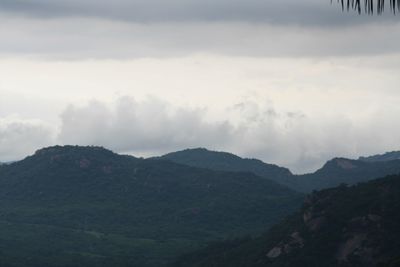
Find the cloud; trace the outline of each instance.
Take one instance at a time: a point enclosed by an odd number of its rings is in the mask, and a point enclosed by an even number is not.
[[[33,152],[40,147],[52,145],[54,141],[51,129],[42,122],[34,120],[25,120],[10,117],[8,118],[0,118],[0,161],[4,162],[9,161],[18,160]]]
[[[23,18],[0,18],[0,23],[4,26],[0,30],[0,56],[30,56],[48,59],[71,59],[75,60],[92,59],[112,59],[125,60],[150,57],[181,57],[200,54],[253,57],[324,57],[347,56],[367,56],[400,53],[400,39],[399,35],[389,33],[399,32],[400,23],[384,24],[369,24],[350,27],[326,29],[318,27],[302,27],[294,25],[290,26],[266,24],[255,24],[244,22],[199,22],[181,23],[175,22],[146,24],[99,20],[91,20],[83,18],[68,18],[51,21],[46,20]]]
[[[305,57],[375,55],[400,52],[400,37],[394,33],[399,31],[400,25],[396,17],[391,14],[380,16],[360,16],[341,12],[339,6],[331,6],[329,0],[299,0],[276,1],[244,0],[146,0],[121,0],[117,1],[93,0],[82,1],[68,0],[39,0],[35,1],[3,0],[0,4],[0,22],[3,26],[0,30],[0,56],[32,56],[54,59],[90,59],[95,58],[110,59],[125,59],[149,57],[177,57],[200,53],[219,54],[233,56],[274,57]]]
[[[147,155],[156,154],[182,148],[202,146],[209,147],[218,144],[228,144],[231,127],[228,122],[208,122],[204,120],[204,114],[207,110],[199,109],[176,108],[167,103],[154,98],[150,98],[140,103],[129,97],[121,97],[110,107],[103,103],[94,101],[85,106],[79,107],[70,105],[61,115],[62,123],[59,139],[61,143],[68,144],[95,145],[101,145],[120,152],[128,152],[141,153]]]
[[[400,41],[398,17],[388,13],[382,16],[359,16],[352,13],[342,13],[339,6],[330,6],[330,0],[292,0],[282,1],[240,0],[84,0],[38,0],[34,1],[12,0],[0,0],[0,56],[3,64],[0,88],[0,117],[16,114],[28,119],[10,118],[2,119],[0,125],[1,141],[0,159],[13,159],[29,153],[32,149],[52,143],[97,144],[122,152],[138,154],[158,154],[188,147],[199,146],[228,151],[288,166],[297,172],[314,169],[333,156],[355,156],[396,149],[398,145],[399,127],[396,118],[400,111],[397,107]],[[106,101],[113,97],[111,91],[141,97],[144,91],[169,100],[173,105],[152,97],[143,102],[125,96],[112,104],[95,101],[85,105],[75,105],[93,96]],[[55,130],[38,121],[31,121],[31,117],[58,123],[55,116],[66,103],[75,103],[63,111],[59,130]],[[263,96],[272,95],[274,101],[264,103],[240,98],[253,91]],[[178,107],[187,101],[195,105],[203,105],[208,108]],[[6,87],[9,92],[20,91],[17,95],[3,93]],[[232,105],[231,110],[223,110],[228,105]]]
[[[127,96],[108,104],[98,101],[92,101],[82,106],[72,105],[68,106],[61,115],[61,126],[57,131],[38,120],[24,120],[16,117],[0,118],[0,162],[20,159],[42,147],[57,144],[100,145],[120,153],[127,153],[139,156],[152,156],[188,148],[199,147],[231,152],[244,157],[258,158],[266,162],[278,164],[289,168],[296,173],[310,172],[319,168],[329,159],[340,156],[353,158],[400,149],[400,127],[397,116],[400,112],[400,107],[389,105],[375,109],[365,110],[359,114],[347,114],[340,111],[331,114],[313,113],[306,113],[300,110],[290,110],[276,108],[273,101],[260,101],[260,99],[246,99],[226,110],[225,118],[219,121],[207,119],[208,109],[198,108],[178,107],[159,99],[152,97],[139,101]]]
[[[392,16],[368,17],[364,16],[357,16],[353,14],[338,16],[342,11],[339,5],[330,6],[330,0],[297,0],[275,1],[245,0],[204,0],[200,1],[194,0],[116,0],[112,1],[102,0],[88,0],[84,1],[72,0],[38,0],[31,2],[20,0],[1,0],[0,7],[5,13],[19,14],[48,19],[71,17],[84,17],[140,23],[156,23],[197,21],[195,22],[214,21],[231,21],[258,22],[282,25],[294,24],[298,25],[329,26],[364,23],[372,21],[396,21]]]
[[[245,157],[258,158],[270,163],[274,163],[288,167],[296,173],[313,171],[319,168],[329,159],[340,156],[354,158],[364,155],[369,155],[399,148],[400,125],[394,126],[397,121],[396,115],[400,109],[375,110],[364,114],[362,118],[353,117],[339,112],[330,115],[308,114],[294,110],[277,110],[271,101],[263,102],[247,100],[237,104],[227,110],[226,120],[211,122],[205,118],[206,110],[175,107],[161,100],[152,98],[139,102],[129,97],[123,97],[110,106],[103,103],[93,101],[82,107],[69,106],[62,115],[62,126],[58,141],[64,144],[101,145],[119,152],[145,156],[156,155],[192,147],[204,147],[215,150],[229,151]]]
[[[273,103],[260,104],[252,101],[248,101],[236,106],[234,110],[243,119],[236,126],[236,130],[230,146],[231,150],[243,156],[259,158],[267,162],[277,163],[282,166],[286,166],[296,173],[301,173],[313,171],[319,168],[328,160],[334,157],[342,157],[357,158],[362,155],[370,155],[400,149],[400,126],[397,122],[397,115],[400,111],[399,107],[388,106],[388,108],[366,111],[361,114],[345,114],[339,110],[334,114],[305,114],[300,111],[275,110]]]

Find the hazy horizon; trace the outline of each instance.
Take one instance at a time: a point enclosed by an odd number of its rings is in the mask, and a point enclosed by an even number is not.
[[[400,126],[398,122],[400,95],[400,36],[392,33],[400,30],[399,18],[389,13],[382,16],[358,16],[353,13],[342,13],[339,6],[331,5],[329,0],[279,1],[236,0],[200,1],[132,1],[124,0],[112,1],[38,0],[33,3],[6,0],[0,2],[0,59],[0,162],[20,159],[42,147],[58,144],[99,145],[120,153],[130,153],[137,156],[159,155],[192,147],[205,147],[212,150],[227,151],[243,157],[256,158],[288,168],[295,173],[313,172],[334,156],[356,158],[400,149]]]

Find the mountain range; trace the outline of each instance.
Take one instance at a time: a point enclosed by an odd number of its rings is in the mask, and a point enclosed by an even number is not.
[[[313,249],[321,247],[323,240],[330,240],[330,233],[337,233],[337,228],[330,229],[317,236],[307,230],[307,222],[300,220],[310,206],[305,206],[299,211],[307,192],[340,185],[338,189],[329,189],[314,193],[306,199],[318,214],[317,218],[311,217],[311,221],[322,217],[334,226],[338,222],[331,219],[337,215],[344,218],[338,225],[343,227],[359,215],[369,222],[371,215],[385,218],[386,213],[377,211],[366,214],[365,208],[375,202],[385,205],[391,213],[398,200],[390,187],[396,190],[397,180],[392,177],[380,181],[388,184],[388,199],[373,191],[374,181],[363,185],[356,184],[387,175],[400,173],[400,160],[384,155],[355,160],[340,158],[331,159],[320,169],[313,173],[302,175],[294,175],[286,168],[253,159],[244,159],[232,154],[201,149],[189,149],[168,154],[160,157],[146,159],[117,154],[101,147],[55,146],[41,149],[23,160],[0,166],[0,266],[5,267],[89,267],[122,266],[149,267],[174,265],[179,266],[264,266],[266,262],[272,266],[292,266],[293,262],[304,258],[304,266],[314,266],[309,259]],[[303,241],[313,245],[300,254],[287,252],[296,250]],[[353,251],[340,259],[350,263]],[[231,265],[224,255],[231,255],[237,265]],[[345,206],[346,213],[342,213],[336,204]],[[337,259],[321,252],[328,259],[333,262]],[[341,242],[335,239],[336,245],[345,243],[346,234]],[[389,221],[387,231],[394,231]],[[380,247],[390,246],[384,241]],[[383,261],[393,256],[390,252]],[[321,203],[325,211],[319,211]],[[354,195],[354,206],[350,196]],[[325,193],[332,197],[325,199]],[[358,189],[369,188],[366,192]],[[210,242],[218,242],[210,247]]]
[[[400,152],[392,152],[387,154],[369,157],[361,158],[357,160],[342,158],[335,158],[329,161],[321,168],[313,173],[298,175],[292,174],[289,169],[266,163],[256,159],[251,159],[241,158],[231,153],[210,151],[202,147],[197,149],[189,149],[167,154],[160,158],[191,166],[209,169],[227,171],[242,171],[251,172],[261,177],[264,177],[286,186],[296,191],[306,193],[325,188],[334,187],[344,183],[349,184],[353,184],[388,175],[400,173]]]
[[[42,266],[163,266],[183,252],[202,247],[208,242],[236,236],[258,234],[298,208],[304,196],[286,187],[251,173],[217,171],[191,167],[164,160],[147,160],[124,155],[119,155],[100,147],[57,146],[43,149],[21,161],[0,167],[0,266]]]
[[[360,157],[359,160],[370,162],[388,161],[395,160],[400,160],[400,151],[394,151],[390,152],[387,152],[387,153],[370,156],[364,157]]]

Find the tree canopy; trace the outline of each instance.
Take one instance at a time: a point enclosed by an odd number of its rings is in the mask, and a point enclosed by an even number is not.
[[[375,12],[378,14],[382,14],[385,10],[386,5],[387,7],[387,3],[385,3],[385,0],[364,0],[362,5],[361,0],[337,0],[337,2],[341,4],[343,12],[345,10],[349,11],[350,10],[354,10],[358,12],[359,14],[363,13],[370,14],[374,14]],[[400,11],[400,0],[390,0],[389,2],[390,10],[395,14]]]

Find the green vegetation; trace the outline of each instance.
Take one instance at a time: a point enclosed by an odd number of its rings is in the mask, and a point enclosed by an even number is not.
[[[128,266],[143,267],[168,266],[250,266],[337,266],[339,253],[344,266],[367,266],[361,259],[375,259],[371,262],[395,266],[399,261],[399,215],[400,179],[395,176],[350,187],[342,186],[313,193],[307,200],[302,210],[286,219],[265,234],[260,234],[302,206],[304,195],[268,179],[269,175],[282,183],[288,182],[304,191],[332,186],[342,182],[353,184],[377,177],[382,174],[400,172],[400,160],[351,160],[338,158],[330,161],[315,173],[301,176],[292,175],[287,169],[250,159],[242,159],[229,153],[213,152],[202,149],[179,152],[156,159],[141,159],[117,154],[99,147],[60,146],[43,149],[21,161],[0,166],[0,267],[77,267]],[[346,242],[359,242],[352,237],[358,237],[362,242],[355,251],[343,252]],[[197,166],[187,166],[176,162]]]
[[[400,151],[391,151],[393,152],[388,152],[380,155],[376,155],[365,157],[360,157],[359,160],[370,162],[378,162],[385,161],[400,160]]]
[[[99,147],[83,147],[67,146],[46,148],[21,161],[0,167],[0,267],[54,267],[130,266],[141,267],[164,266],[179,255],[205,246],[208,242],[245,235],[257,235],[299,207],[304,196],[270,180],[248,173],[215,171],[190,167],[162,160],[146,160],[117,154]]]
[[[396,152],[390,153],[385,156],[375,156],[367,159],[353,160],[342,158],[336,158],[327,162],[322,168],[313,173],[301,175],[293,175],[288,169],[265,163],[259,160],[251,159],[244,159],[228,153],[209,151],[205,149],[190,149],[168,154],[162,157],[164,159],[191,166],[215,170],[241,172],[246,171],[271,180],[297,191],[308,193],[316,190],[338,186],[343,183],[352,184],[363,182],[388,175],[400,173],[400,160],[395,157],[400,155]]]
[[[298,266],[302,267],[325,266],[349,266],[398,266],[400,251],[400,176],[392,176],[349,187],[343,185],[336,188],[315,192],[307,198],[301,211],[293,215],[272,228],[264,235],[255,239],[248,238],[216,243],[202,250],[183,256],[172,266],[177,267],[256,267],[260,266],[281,267]]]
[[[277,166],[278,165],[268,164],[256,159],[251,159],[241,158],[233,154],[221,152],[210,151],[201,147],[196,149],[189,149],[177,152],[166,154],[160,158],[163,159],[186,165],[190,166],[215,170],[237,172],[251,172],[259,176],[267,178],[281,184],[289,186],[291,185],[292,174],[289,169]]]
[[[342,158],[335,158],[335,159],[328,161],[322,168],[311,174],[300,175],[296,177],[297,181],[296,188],[302,192],[310,192],[314,190],[318,190],[337,186],[341,184],[346,184],[350,185],[371,180],[389,175],[400,174],[400,160],[374,161],[353,160]]]

